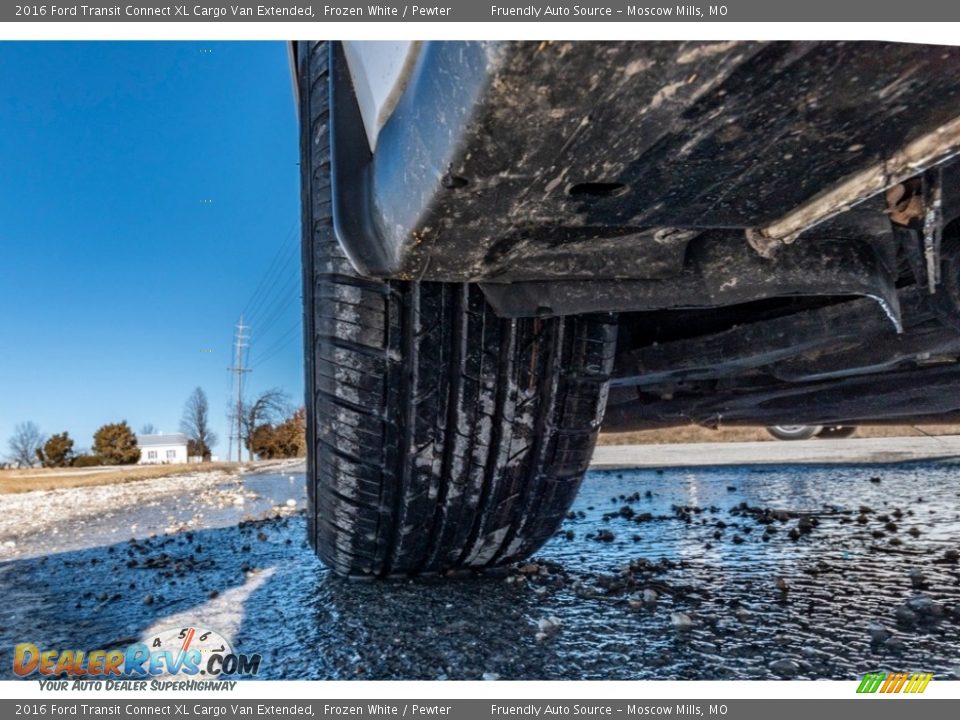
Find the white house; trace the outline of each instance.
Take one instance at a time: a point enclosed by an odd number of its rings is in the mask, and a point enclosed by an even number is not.
[[[188,456],[187,451],[188,439],[186,435],[179,433],[164,434],[137,435],[137,440],[140,450],[140,458],[137,464],[184,464],[188,462]]]

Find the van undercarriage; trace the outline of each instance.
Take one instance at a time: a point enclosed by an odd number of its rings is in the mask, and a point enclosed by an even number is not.
[[[960,61],[959,48],[872,42],[426,42],[400,49],[393,86],[371,103],[377,58],[365,48],[300,42],[296,49],[303,135],[305,288],[308,352],[308,407],[321,438],[318,498],[342,525],[319,513],[310,534],[326,560],[346,573],[380,574],[496,564],[535,548],[573,498],[599,429],[630,430],[686,424],[843,425],[890,422],[955,422],[960,413]],[[435,519],[427,537],[404,535],[427,514]],[[370,529],[357,535],[357,512]]]

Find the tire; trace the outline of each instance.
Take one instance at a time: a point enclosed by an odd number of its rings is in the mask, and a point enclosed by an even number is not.
[[[616,318],[610,315],[541,319],[503,319],[496,317],[476,285],[378,280],[358,276],[340,248],[331,221],[329,137],[327,131],[329,50],[325,43],[301,43],[298,49],[300,86],[308,464],[308,533],[317,554],[335,573],[347,576],[389,576],[488,567],[524,558],[554,534],[574,499],[593,450],[605,404],[616,341]]]
[[[822,426],[803,426],[805,425],[789,426],[771,426],[766,428],[769,434],[778,439],[790,441],[797,440],[804,440],[812,438],[822,430]]]
[[[845,439],[854,436],[857,431],[857,426],[824,426],[816,436],[822,439]]]

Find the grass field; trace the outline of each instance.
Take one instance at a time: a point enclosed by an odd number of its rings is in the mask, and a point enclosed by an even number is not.
[[[107,466],[84,468],[41,468],[0,470],[0,494],[5,494],[41,490],[49,490],[109,484],[119,484],[168,476],[217,471],[236,472],[248,465],[245,463],[225,462],[185,465],[147,465]]]
[[[253,463],[220,462],[194,465],[106,466],[87,468],[41,468],[0,470],[0,495],[22,492],[126,483],[155,478],[204,472],[221,471],[233,473],[257,465]],[[597,444],[606,445],[767,441],[776,441],[762,428],[727,427],[714,430],[693,425],[684,427],[623,433],[602,433]],[[904,437],[930,435],[960,435],[960,425],[940,425],[936,426],[879,426],[859,428],[855,437]]]

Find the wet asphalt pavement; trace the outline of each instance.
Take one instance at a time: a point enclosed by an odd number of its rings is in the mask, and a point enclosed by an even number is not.
[[[139,484],[102,489],[96,496],[37,494],[0,497],[0,619],[0,677],[11,677],[11,647],[26,640],[46,647],[95,649],[127,645],[158,629],[187,623],[213,628],[232,638],[235,650],[264,655],[259,677],[290,679],[661,679],[854,678],[873,668],[933,672],[935,677],[960,679],[960,465],[948,461],[897,465],[835,466],[770,466],[590,472],[572,513],[557,536],[531,562],[486,574],[440,579],[361,582],[331,578],[304,542],[302,471]]]

